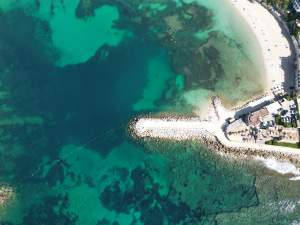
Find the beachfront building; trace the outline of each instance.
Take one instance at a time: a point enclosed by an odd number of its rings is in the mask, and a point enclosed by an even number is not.
[[[277,102],[275,102],[271,104],[266,106],[266,108],[269,114],[274,115],[278,114],[280,111],[282,107],[279,103],[280,102],[275,101]]]
[[[294,0],[293,5],[294,10],[298,13],[300,13],[300,0]]]
[[[292,143],[299,143],[299,134],[296,123],[297,121],[297,102],[293,99],[288,98],[284,98],[277,101],[275,101],[249,114],[245,117],[235,121],[227,126],[226,134],[228,139],[232,141],[257,143],[264,144],[271,141],[273,144],[274,140],[279,142]]]
[[[246,122],[248,126],[253,127],[257,127],[261,124],[263,117],[267,116],[269,113],[268,111],[265,107],[252,113],[248,115]]]
[[[249,114],[246,121],[247,125],[251,127],[264,128],[271,127],[275,125],[275,121],[274,116],[278,114],[279,114],[282,109],[282,105],[278,102],[276,101],[256,111]]]
[[[277,125],[281,125],[289,127],[293,127],[297,120],[297,108],[296,103],[293,99],[289,100],[284,99],[280,101],[276,101],[260,109],[249,114],[246,119],[246,124],[250,127],[254,127],[261,128],[265,129],[269,127],[273,127],[275,125],[275,121]]]

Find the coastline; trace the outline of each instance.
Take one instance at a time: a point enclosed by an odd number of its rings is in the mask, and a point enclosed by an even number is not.
[[[294,83],[294,77],[287,77],[286,74],[293,74],[294,56],[291,44],[291,37],[287,31],[274,16],[266,8],[256,1],[251,2],[247,0],[228,0],[228,3],[231,4],[252,31],[256,38],[261,50],[265,72],[266,90],[268,93],[277,92],[281,90],[288,91],[290,86]]]
[[[136,140],[141,141],[154,139],[159,140],[171,140],[181,142],[190,140],[197,141],[205,146],[209,150],[224,155],[231,156],[238,159],[244,159],[249,157],[257,161],[261,161],[262,157],[267,160],[275,159],[279,161],[278,163],[283,162],[291,163],[294,165],[300,166],[300,150],[286,147],[245,142],[238,142],[229,140],[224,132],[226,128],[226,119],[232,117],[237,112],[233,111],[230,111],[223,107],[220,100],[216,97],[212,99],[212,107],[214,110],[207,119],[201,119],[198,117],[188,117],[167,115],[155,116],[150,115],[136,118],[129,123],[129,134]],[[293,175],[298,175],[297,173]]]
[[[285,147],[254,143],[232,141],[227,138],[225,132],[228,118],[235,118],[239,110],[249,105],[253,108],[257,107],[259,104],[255,106],[254,102],[259,103],[260,100],[265,101],[273,101],[274,97],[279,94],[289,93],[291,85],[295,83],[294,76],[295,72],[294,63],[294,50],[291,44],[292,39],[290,35],[278,19],[263,6],[255,1],[251,2],[247,0],[227,0],[237,11],[255,35],[261,49],[265,73],[266,87],[266,93],[257,101],[253,99],[241,107],[238,106],[232,110],[225,109],[218,98],[214,98],[210,106],[213,110],[207,115],[205,119],[197,117],[186,117],[162,116],[157,118],[149,116],[139,117],[129,123],[129,131],[133,137],[139,140],[146,140],[151,139],[180,141],[195,140],[206,146],[209,150],[239,158],[250,157],[257,160],[262,158],[269,159],[273,158],[280,161],[287,161],[293,164],[300,165],[300,150]]]

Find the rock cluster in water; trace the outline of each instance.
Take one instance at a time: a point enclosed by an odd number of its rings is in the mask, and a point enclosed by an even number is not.
[[[12,188],[8,186],[4,185],[2,186],[0,186],[0,207],[5,205],[9,199],[13,196],[14,193]]]

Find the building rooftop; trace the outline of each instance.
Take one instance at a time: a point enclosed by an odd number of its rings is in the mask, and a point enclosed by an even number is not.
[[[267,111],[271,114],[277,114],[281,107],[282,109],[282,106],[277,102],[275,102],[267,106],[266,107]]]
[[[253,126],[258,126],[261,122],[262,118],[269,114],[269,111],[265,108],[263,108],[259,110],[252,113],[248,116],[248,120],[247,121],[248,125]]]

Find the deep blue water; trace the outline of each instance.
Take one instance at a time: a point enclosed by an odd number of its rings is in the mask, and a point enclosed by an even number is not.
[[[259,205],[254,176],[247,167],[231,163],[209,152],[197,143],[147,142],[140,143],[128,136],[127,123],[137,115],[158,112],[166,109],[177,113],[190,110],[187,106],[176,101],[183,88],[175,88],[179,76],[172,67],[170,53],[165,45],[145,33],[132,30],[132,35],[125,36],[118,44],[102,44],[88,60],[74,64],[61,65],[57,63],[64,52],[55,45],[53,39],[54,28],[48,20],[41,18],[22,8],[0,11],[0,91],[0,184],[11,187],[13,192],[4,207],[0,207],[0,224],[44,225],[118,225],[205,224],[217,224],[217,214],[238,212],[242,208],[254,207]],[[135,107],[136,103],[141,101],[140,110]]]

